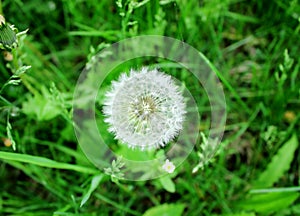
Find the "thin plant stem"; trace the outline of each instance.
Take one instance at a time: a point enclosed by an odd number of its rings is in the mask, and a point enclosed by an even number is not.
[[[14,105],[2,96],[0,94],[0,99],[6,103],[8,105],[12,106]]]
[[[0,15],[3,15],[2,2],[2,0],[0,0]]]

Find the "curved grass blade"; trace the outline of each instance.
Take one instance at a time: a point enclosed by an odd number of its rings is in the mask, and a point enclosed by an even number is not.
[[[59,169],[63,169],[77,171],[77,172],[93,174],[99,173],[99,171],[95,169],[90,168],[76,165],[58,162],[47,158],[36,156],[29,155],[25,154],[6,152],[0,151],[0,159],[5,160],[15,161],[32,164],[44,167]]]

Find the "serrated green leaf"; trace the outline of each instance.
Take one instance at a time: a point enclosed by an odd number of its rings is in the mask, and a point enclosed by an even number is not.
[[[169,175],[167,175],[165,176],[160,178],[159,180],[161,183],[164,189],[169,192],[174,193],[175,191],[175,185],[173,181],[172,180]]]
[[[183,211],[185,207],[185,205],[183,204],[164,204],[162,205],[156,206],[149,209],[142,215],[145,216],[181,216]]]
[[[58,104],[51,100],[51,95],[47,89],[43,87],[41,90],[42,94],[37,93],[33,96],[29,96],[27,100],[28,101],[23,102],[22,110],[25,114],[29,115],[33,115],[36,116],[39,121],[48,120],[52,119],[61,114],[62,112]]]
[[[276,155],[274,156],[273,157],[271,161],[268,165],[265,171],[261,173],[261,174],[256,182],[254,182],[254,188],[269,187],[271,186],[280,179],[280,177],[284,175],[285,171],[287,171],[289,168],[294,156],[295,151],[298,147],[298,143],[297,136],[294,134],[278,151]]]
[[[96,189],[99,185],[103,177],[103,174],[99,174],[101,175],[97,175],[92,178],[91,184],[89,189],[88,192],[84,195],[82,200],[80,206],[81,207],[87,202],[91,195],[94,190],[96,190]]]
[[[284,193],[277,193],[257,194],[251,196],[251,197],[246,200],[239,203],[238,206],[244,210],[253,210],[259,213],[265,213],[274,212],[285,209],[289,206],[299,197],[299,193],[295,192],[287,193],[282,192]]]

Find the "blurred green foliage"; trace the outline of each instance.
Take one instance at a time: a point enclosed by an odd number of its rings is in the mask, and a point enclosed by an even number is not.
[[[0,145],[0,215],[168,215],[269,215],[300,215],[299,194],[299,141],[300,77],[299,73],[300,33],[300,5],[298,0],[249,1],[237,0],[176,0],[152,0],[148,1],[122,0],[113,1],[79,0],[46,0],[42,2],[34,0],[2,0],[1,5],[6,21],[22,31],[29,29],[26,36],[22,37],[17,48],[12,51],[13,60],[9,61],[4,57],[0,58],[1,83],[0,102],[0,138],[4,141]],[[107,45],[128,37],[149,34],[165,35],[187,42],[205,55],[221,73],[219,77],[224,87],[227,106],[227,123],[221,149],[214,162],[192,174],[193,169],[199,162],[198,152],[201,152],[201,140],[196,145],[195,150],[177,170],[175,175],[167,179],[142,182],[111,181],[110,177],[97,170],[84,156],[77,144],[71,121],[73,91],[80,73],[92,56]],[[208,98],[198,96],[197,101],[201,106],[203,116],[209,116]],[[188,86],[191,91],[201,91],[198,84],[191,81]],[[208,129],[209,121],[209,117],[201,125],[204,131]],[[25,67],[27,72],[17,73]],[[168,68],[171,75],[175,70]],[[109,86],[110,79],[104,85]]]

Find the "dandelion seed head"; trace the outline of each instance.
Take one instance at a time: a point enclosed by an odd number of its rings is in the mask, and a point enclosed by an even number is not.
[[[109,131],[115,135],[115,138],[126,144],[131,148],[150,149],[162,147],[176,137],[182,128],[182,124],[184,120],[185,113],[185,106],[184,99],[179,89],[169,75],[164,74],[156,69],[150,70],[147,68],[142,68],[141,71],[131,70],[129,75],[123,73],[117,81],[113,81],[111,90],[105,94],[105,98],[103,111],[105,116],[105,122],[109,124]]]

